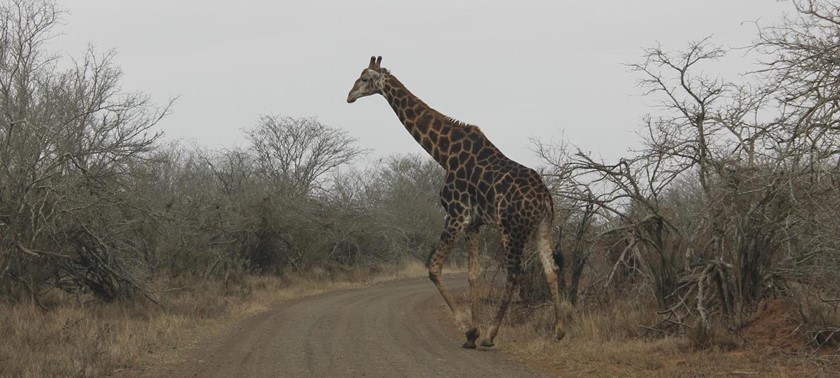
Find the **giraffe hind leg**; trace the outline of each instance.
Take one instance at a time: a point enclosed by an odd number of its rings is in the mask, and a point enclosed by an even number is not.
[[[504,234],[502,239],[507,248],[507,280],[505,288],[501,298],[499,307],[492,323],[488,330],[488,337],[483,341],[481,345],[488,348],[494,346],[494,340],[512,299],[512,295],[516,288],[521,275],[521,261],[524,244],[522,238],[512,238]]]
[[[565,310],[562,305],[558,282],[558,273],[559,269],[553,257],[553,239],[551,222],[546,219],[541,222],[534,236],[537,250],[551,294],[551,298],[554,309],[555,320],[553,334],[554,339],[559,340],[565,336],[565,321],[566,315]]]

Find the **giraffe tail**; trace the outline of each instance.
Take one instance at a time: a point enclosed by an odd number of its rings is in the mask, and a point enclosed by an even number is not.
[[[558,289],[562,294],[565,290],[565,279],[564,274],[565,260],[563,256],[561,246],[560,240],[559,236],[557,241],[556,241],[552,250],[552,258],[557,268],[557,273],[558,277],[557,282]]]

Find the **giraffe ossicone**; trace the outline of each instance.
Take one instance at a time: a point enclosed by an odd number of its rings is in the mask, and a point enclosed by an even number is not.
[[[347,102],[352,103],[362,97],[379,94],[385,98],[408,132],[446,171],[443,187],[440,192],[440,201],[447,214],[439,244],[431,253],[428,260],[429,278],[436,286],[466,337],[465,348],[475,348],[480,332],[478,325],[478,304],[479,268],[477,239],[480,228],[486,224],[500,231],[506,255],[507,282],[497,311],[481,346],[492,347],[496,336],[522,272],[522,255],[527,243],[534,243],[550,289],[555,317],[553,337],[559,340],[565,335],[565,315],[557,283],[559,270],[553,258],[553,201],[550,192],[537,172],[506,157],[484,134],[478,127],[463,123],[434,110],[414,95],[393,75],[381,65],[382,57],[371,57],[369,64],[357,79],[348,95]],[[455,240],[463,234],[468,255],[468,277],[470,289],[470,309],[466,311],[458,306],[441,276],[442,268]]]

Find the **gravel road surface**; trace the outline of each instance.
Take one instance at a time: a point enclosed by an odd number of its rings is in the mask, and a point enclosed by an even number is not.
[[[523,365],[510,361],[498,350],[467,350],[460,347],[463,341],[453,329],[453,321],[433,284],[426,279],[410,279],[356,289],[336,291],[283,303],[266,312],[241,321],[228,331],[199,343],[194,350],[187,351],[185,360],[175,365],[148,371],[146,376],[183,377],[532,377],[541,375]],[[446,275],[454,290],[463,290],[466,284],[465,275]]]

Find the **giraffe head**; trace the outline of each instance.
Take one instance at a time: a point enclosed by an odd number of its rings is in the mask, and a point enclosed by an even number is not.
[[[363,70],[360,76],[355,82],[351,90],[348,95],[347,102],[352,103],[359,98],[375,94],[380,93],[384,82],[385,75],[389,72],[380,66],[382,58],[381,56],[377,57],[372,56],[368,67]]]

